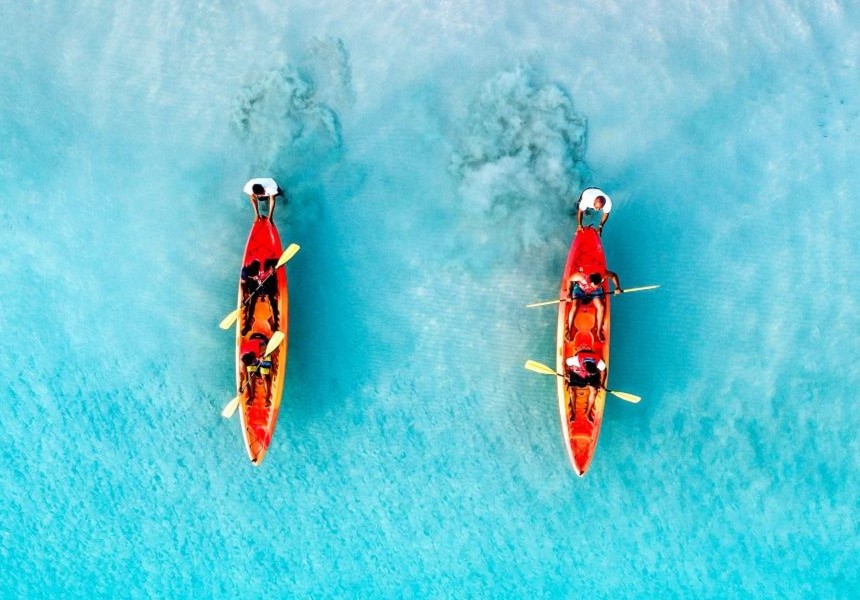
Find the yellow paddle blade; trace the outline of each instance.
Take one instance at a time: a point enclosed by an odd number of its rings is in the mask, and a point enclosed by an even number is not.
[[[623,289],[625,294],[629,293],[649,290],[656,289],[660,287],[660,285],[651,285],[647,286]]]
[[[276,265],[276,269],[281,267],[287,262],[299,251],[300,247],[299,244],[291,243],[283,253],[280,258]]]
[[[538,373],[549,375],[558,375],[556,371],[548,366],[542,363],[535,361],[531,360],[527,360],[524,366],[528,370]]]
[[[281,331],[276,331],[272,336],[267,345],[266,350],[264,356],[268,356],[276,350],[285,339],[285,334]]]
[[[536,307],[550,305],[559,303],[563,300],[556,300],[544,301],[528,304],[527,303],[526,307]]]
[[[223,330],[229,329],[236,321],[240,313],[240,309],[236,309],[230,313],[219,323],[219,327]]]
[[[222,417],[229,419],[233,416],[238,406],[240,400],[241,394],[240,394],[227,403],[221,413]]]
[[[628,402],[634,403],[638,403],[641,401],[641,397],[630,393],[616,391],[610,390],[606,390],[611,394],[619,398]]]

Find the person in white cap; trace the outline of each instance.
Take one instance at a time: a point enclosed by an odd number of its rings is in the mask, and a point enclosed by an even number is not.
[[[283,193],[277,183],[272,178],[256,178],[248,181],[244,187],[244,193],[248,194],[257,218],[260,218],[258,203],[260,199],[269,198],[269,211],[267,217],[271,220],[273,216],[276,201],[276,197]]]
[[[597,228],[597,232],[602,235],[602,230],[609,217],[612,207],[612,203],[610,197],[604,192],[598,188],[587,188],[582,193],[579,200],[577,214],[578,231],[583,230],[583,215],[588,211],[600,211],[602,214],[600,222]]]

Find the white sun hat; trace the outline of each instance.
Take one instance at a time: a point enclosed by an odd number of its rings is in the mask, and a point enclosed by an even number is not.
[[[250,195],[253,193],[253,186],[257,184],[262,185],[267,195],[271,196],[277,194],[279,188],[277,183],[271,178],[254,178],[247,182],[244,187],[244,193]]]

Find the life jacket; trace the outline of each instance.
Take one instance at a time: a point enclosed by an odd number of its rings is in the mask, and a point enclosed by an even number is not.
[[[252,352],[257,359],[262,356],[265,346],[265,340],[257,337],[251,339],[242,343],[240,347],[240,355],[244,355]]]
[[[246,369],[249,374],[253,374],[258,373],[262,375],[269,375],[272,365],[271,360],[263,360],[246,366]]]
[[[599,355],[591,351],[581,351],[574,356],[566,360],[566,364],[571,371],[577,375],[585,379],[593,376],[594,374],[588,372],[585,366],[586,362],[593,362],[597,367],[598,373],[605,370],[605,364]]]
[[[248,374],[259,373],[266,376],[269,373],[272,366],[272,362],[270,358],[263,356],[267,345],[268,337],[261,333],[255,332],[248,341],[242,343],[240,347],[240,354],[244,356],[246,354],[253,354],[254,358],[254,362],[245,366],[246,370]]]

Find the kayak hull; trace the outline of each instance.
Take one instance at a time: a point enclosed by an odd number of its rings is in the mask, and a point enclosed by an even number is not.
[[[274,431],[280,406],[286,372],[288,327],[288,291],[286,269],[278,268],[272,278],[276,284],[269,283],[265,293],[257,293],[251,309],[241,309],[236,328],[236,367],[237,387],[240,397],[239,412],[244,441],[249,458],[255,466],[261,463],[269,447]],[[281,241],[276,226],[268,218],[258,217],[252,226],[246,245],[243,261],[242,274],[257,261],[257,268],[274,267],[282,253]],[[257,333],[269,338],[276,331],[282,331],[286,337],[279,347],[269,356],[271,367],[268,376],[268,390],[262,377],[254,377],[250,386],[246,385],[245,366],[241,359],[241,348]],[[244,306],[252,289],[240,275],[238,298],[238,306]]]
[[[592,421],[587,414],[588,388],[569,388],[564,378],[557,377],[557,390],[563,441],[574,471],[581,477],[587,472],[594,456],[602,423],[606,393],[604,389],[599,389],[596,396]],[[610,308],[609,283],[604,280],[603,286],[604,322],[605,340],[599,340],[595,302],[579,302],[573,321],[572,331],[567,335],[570,312],[573,308],[573,302],[559,303],[557,335],[557,372],[565,373],[565,360],[583,350],[591,350],[602,358],[609,372]],[[576,233],[570,249],[561,283],[560,298],[566,298],[569,293],[568,283],[571,276],[578,271],[586,274],[606,271],[605,255],[599,234],[592,227],[587,227]]]

